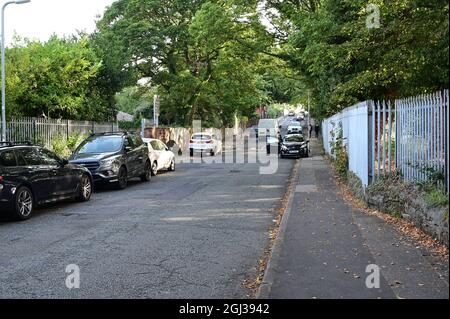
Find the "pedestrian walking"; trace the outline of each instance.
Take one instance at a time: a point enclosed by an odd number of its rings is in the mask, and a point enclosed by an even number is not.
[[[278,154],[280,157],[281,153],[281,147],[283,140],[280,130],[278,133]]]
[[[317,122],[315,125],[315,135],[317,139],[319,137],[320,127],[320,126]]]
[[[270,131],[271,130],[267,129],[266,134],[266,149],[267,155],[270,155],[270,140],[269,142],[270,136]]]

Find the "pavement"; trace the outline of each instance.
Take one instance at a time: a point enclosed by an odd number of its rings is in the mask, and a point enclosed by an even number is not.
[[[390,225],[378,218],[359,211],[343,201],[335,184],[330,167],[322,155],[320,146],[314,138],[312,144],[312,158],[302,159],[287,212],[284,216],[279,235],[258,298],[285,299],[344,299],[353,298],[384,299],[449,298],[448,273],[448,261],[443,260],[420,247],[410,239],[406,238]],[[379,287],[371,288],[366,287],[366,279],[373,274],[379,270]],[[374,283],[375,277],[371,276],[368,283]]]
[[[274,225],[275,211],[280,207],[295,161],[280,161],[277,171],[271,175],[260,175],[260,165],[255,163],[206,163],[197,158],[198,163],[189,163],[189,159],[183,158],[186,162],[178,165],[175,172],[165,172],[157,176],[149,183],[134,182],[124,191],[99,189],[88,203],[67,202],[38,209],[32,219],[19,223],[0,219],[0,298],[231,298],[247,298],[249,292],[243,285],[244,280],[255,278],[259,259],[264,253],[270,239],[269,231]],[[70,289],[66,288],[66,267],[73,264],[80,268],[80,289]]]

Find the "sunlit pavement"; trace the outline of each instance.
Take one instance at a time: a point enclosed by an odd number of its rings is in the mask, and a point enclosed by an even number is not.
[[[262,255],[269,238],[268,232],[274,223],[275,210],[280,206],[295,160],[284,160],[279,162],[277,173],[270,175],[261,175],[259,164],[224,164],[190,163],[178,164],[176,172],[160,174],[149,183],[132,182],[128,189],[121,191],[102,189],[95,193],[90,203],[65,203],[39,209],[31,220],[19,223],[0,220],[0,298],[234,298],[245,298],[248,292],[243,286],[243,281],[253,276],[258,260]],[[80,267],[80,288],[71,290],[66,287],[66,267],[69,263]]]

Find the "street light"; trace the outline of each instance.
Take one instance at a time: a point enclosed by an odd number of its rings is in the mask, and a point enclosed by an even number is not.
[[[5,43],[4,20],[4,12],[6,7],[10,4],[22,4],[29,3],[31,0],[17,0],[13,1],[9,1],[3,4],[1,12],[1,77],[2,87],[1,91],[2,91],[1,95],[2,101],[2,141],[6,141],[6,97],[5,86],[6,88],[5,81]]]

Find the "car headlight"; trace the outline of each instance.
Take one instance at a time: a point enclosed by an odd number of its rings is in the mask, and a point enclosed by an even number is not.
[[[116,162],[116,158],[109,158],[111,159],[107,159],[100,161],[100,166],[102,170],[111,170],[115,172],[118,170],[118,163]]]
[[[288,148],[284,145],[282,145],[281,149],[284,150],[288,150]]]

